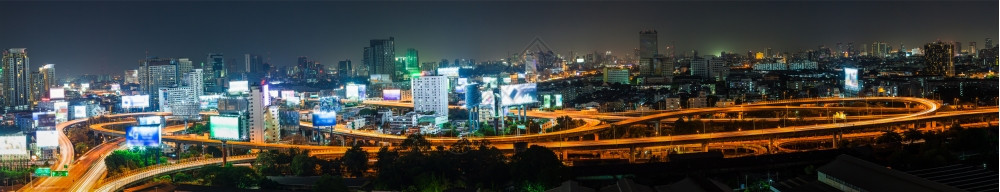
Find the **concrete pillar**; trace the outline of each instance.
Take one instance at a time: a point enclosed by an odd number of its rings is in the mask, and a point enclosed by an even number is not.
[[[594,135],[595,140],[593,141],[598,141],[599,139],[599,134],[597,133],[592,134]]]
[[[701,143],[702,147],[702,151],[704,152],[708,152],[709,148],[708,145],[709,147],[709,143],[706,141],[707,142],[703,142]]]
[[[840,140],[838,133],[835,132],[833,135],[833,147],[834,149],[838,148],[838,140]]]
[[[568,160],[568,151],[564,150],[561,153],[561,160],[566,161]]]
[[[634,146],[629,148],[628,159],[629,163],[634,163],[635,161],[635,148]]]
[[[660,121],[656,121],[654,124],[655,130],[655,136],[660,136],[661,134],[661,125]]]
[[[775,152],[774,147],[775,149],[774,140],[772,137],[770,140],[769,138],[769,144],[768,142],[767,150],[768,154],[773,154],[771,153]]]

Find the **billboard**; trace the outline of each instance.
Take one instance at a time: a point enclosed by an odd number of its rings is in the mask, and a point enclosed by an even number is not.
[[[121,104],[122,108],[142,108],[149,107],[149,95],[134,95],[132,96],[122,96],[121,101],[122,99]]]
[[[345,90],[345,97],[349,99],[362,99],[366,98],[366,87],[365,85],[353,84],[347,84]]]
[[[240,118],[233,116],[210,116],[210,137],[214,139],[225,140],[238,140],[241,138],[240,133]]]
[[[53,104],[55,110],[55,114],[56,122],[64,122],[68,120],[68,102],[62,101],[58,101]]]
[[[126,130],[126,144],[129,146],[144,146],[148,147],[153,146],[159,146],[161,139],[161,127],[158,125],[139,125],[135,126],[129,126]]]
[[[500,97],[502,106],[506,106],[519,105],[537,102],[536,84],[532,83],[524,83],[526,84],[521,84],[505,85],[501,86],[501,92]]]
[[[87,116],[87,106],[73,106],[73,119],[75,119],[86,118]]]
[[[268,92],[268,96],[272,97],[273,98],[280,98],[280,95],[278,90],[269,90]],[[294,91],[293,92],[294,94]]]
[[[248,81],[230,81],[228,91],[230,94],[247,93],[249,92],[249,86]]]
[[[300,121],[300,115],[298,111],[291,110],[289,111],[279,111],[279,119],[280,125],[299,125]]]
[[[54,130],[49,130],[51,131],[36,131],[36,145],[43,148],[56,147],[59,145],[58,142],[59,138],[58,137],[58,132]]]
[[[480,107],[484,107],[488,109],[493,109],[495,104],[495,98],[494,94],[492,90],[488,90],[486,91],[482,91],[481,94],[481,100]]]
[[[845,81],[844,85],[846,90],[856,91],[860,89],[859,83],[858,80],[858,70],[855,68],[844,68],[845,77]]]
[[[163,124],[163,120],[164,118],[160,116],[144,116],[142,117],[138,117],[137,120],[138,125],[161,125]]]
[[[64,88],[50,88],[49,91],[49,98],[52,99],[61,99],[65,98],[65,92]]]
[[[541,108],[551,108],[551,95],[543,95],[543,107]]]
[[[383,90],[382,97],[383,95],[383,100],[390,101],[396,101],[400,100],[401,91],[398,89],[385,89],[387,90]]]
[[[457,77],[459,76],[459,68],[457,67],[450,67],[448,68],[439,68],[437,69],[438,75],[442,76]]]
[[[334,111],[327,111],[317,110],[319,111],[315,111],[314,110],[312,119],[313,123],[313,126],[335,126],[336,124],[336,112]]]
[[[5,136],[0,136],[0,155],[28,155],[26,148],[27,144],[25,135],[9,135]]]
[[[555,107],[560,108],[563,106],[562,97],[562,95],[561,94],[558,94],[554,95],[555,99],[554,97],[555,103]]]
[[[32,115],[37,130],[43,130],[54,129],[54,128],[56,124],[55,116],[56,116],[54,112],[34,112]]]
[[[296,97],[295,91],[293,90],[283,90],[279,92],[282,99],[287,99],[291,98]]]
[[[466,88],[465,86],[469,84],[468,82],[468,78],[458,78],[456,83],[455,92],[456,93],[465,93]]]

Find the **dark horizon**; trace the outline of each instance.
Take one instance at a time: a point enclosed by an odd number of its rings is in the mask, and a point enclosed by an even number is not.
[[[717,54],[722,51],[762,51],[769,47],[781,52],[814,49],[822,44],[834,49],[837,42],[855,42],[855,47],[881,40],[896,50],[901,42],[909,49],[937,40],[961,42],[965,49],[973,40],[981,50],[987,37],[998,40],[997,1],[927,2],[888,1],[878,2],[758,2],[748,1],[726,2],[676,2],[519,2],[382,2],[0,2],[0,15],[7,17],[0,24],[5,27],[0,42],[0,48],[27,48],[33,69],[48,63],[55,64],[58,76],[73,77],[83,74],[119,74],[128,69],[134,69],[145,55],[178,58],[191,58],[196,64],[204,62],[207,52],[224,52],[228,63],[233,58],[242,63],[242,53],[270,54],[270,63],[280,66],[293,65],[297,56],[307,56],[328,66],[346,58],[360,65],[362,48],[368,45],[368,40],[395,37],[397,56],[409,48],[417,48],[422,62],[468,58],[480,61],[500,59],[511,53],[520,51],[535,37],[542,37],[557,54],[611,51],[614,55],[625,56],[638,46],[638,31],[655,28],[659,33],[659,48],[662,53],[667,44],[674,43],[678,55],[697,49],[700,55]]]

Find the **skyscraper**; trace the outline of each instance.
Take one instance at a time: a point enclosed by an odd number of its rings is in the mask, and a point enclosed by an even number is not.
[[[244,75],[246,80],[251,81],[258,81],[262,79],[266,74],[266,70],[261,56],[257,54],[243,54],[244,59],[243,66],[244,71],[239,72]]]
[[[347,60],[339,61],[338,63],[337,70],[338,76],[343,77],[351,77],[355,76],[354,71],[354,69],[351,60]]]
[[[398,79],[395,74],[395,60],[394,38],[389,36],[389,39],[374,39],[370,40],[370,46],[364,48],[364,58],[363,62],[366,69],[365,70],[363,76],[378,74],[390,75],[394,80]]]
[[[30,82],[29,58],[26,52],[26,48],[11,48],[3,52],[2,68],[3,86],[3,95],[2,95],[4,107],[7,109],[24,110],[29,109],[31,103],[30,100],[31,95]]]
[[[945,76],[950,77],[954,75],[954,49],[953,44],[945,43],[940,41],[936,42],[925,44],[923,48],[925,61],[926,59],[927,66],[925,70],[926,75]]]
[[[149,57],[149,58],[140,61],[139,75],[140,92],[151,95],[157,95],[161,87],[162,88],[166,88],[178,86],[181,75],[178,72],[178,66],[176,60],[168,58]]]
[[[55,71],[54,64],[47,64],[42,67],[38,68],[38,72],[31,74],[34,81],[32,88],[33,101],[37,101],[43,98],[49,98],[49,93],[48,89],[55,85],[56,85],[55,76]]]
[[[971,55],[976,56],[978,51],[976,44],[976,42],[972,41],[974,42],[970,42],[969,48],[967,52]]]
[[[407,50],[405,62],[405,69],[406,73],[403,75],[407,75],[415,73],[419,73],[420,69],[419,68],[419,58],[417,49],[411,48],[407,49]]]
[[[639,31],[640,38],[639,41],[639,61],[640,75],[644,76],[648,76],[653,75],[654,71],[653,61],[654,57],[658,52],[658,42],[657,31],[652,30]]]
[[[985,43],[985,48],[988,49],[993,48],[993,40],[990,38],[986,38]]]
[[[226,67],[223,54],[219,53],[209,53],[207,57],[206,62],[203,66],[203,76],[205,79],[205,84],[206,92],[210,92],[217,93],[223,91],[223,87],[225,80],[226,74]]]
[[[188,58],[179,58],[178,60],[177,58],[177,63],[178,73],[181,74],[187,73],[192,71],[193,69],[193,65],[192,61]]]

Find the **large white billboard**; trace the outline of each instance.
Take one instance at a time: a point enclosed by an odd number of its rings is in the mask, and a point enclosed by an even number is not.
[[[0,136],[0,155],[27,155],[27,143],[25,135],[10,135],[6,136]]]
[[[457,67],[450,67],[446,68],[440,68],[436,71],[439,73],[437,74],[441,76],[458,77],[459,75],[459,68]]]
[[[142,108],[149,107],[149,95],[134,95],[132,96],[122,96],[121,100],[123,100],[121,104],[122,108]]]
[[[844,68],[845,76],[845,81],[844,86],[845,84],[845,89],[848,90],[856,91],[860,88],[858,80],[858,70],[854,68]]]
[[[228,91],[230,94],[247,93],[249,92],[248,81],[230,81]]]
[[[537,102],[536,84],[532,83],[524,83],[526,84],[521,84],[505,85],[501,86],[501,92],[500,97],[502,106],[508,106],[525,104]]]
[[[64,122],[68,120],[68,102],[62,101],[57,101],[53,103],[55,111],[56,111],[55,115],[56,121],[57,123]]]
[[[52,99],[63,99],[65,96],[65,92],[63,88],[50,88],[49,91],[49,98]]]
[[[87,106],[73,106],[73,119],[87,118]]]
[[[349,99],[359,99],[357,100],[363,99],[367,97],[366,92],[366,87],[365,85],[353,84],[347,84],[345,88],[345,97]]]
[[[214,139],[225,140],[241,140],[240,130],[239,117],[225,116],[210,116],[210,137]]]
[[[38,147],[46,148],[51,147],[57,147],[59,138],[58,137],[58,132],[54,130],[49,130],[51,131],[36,131],[36,139],[37,143],[36,143]]]

